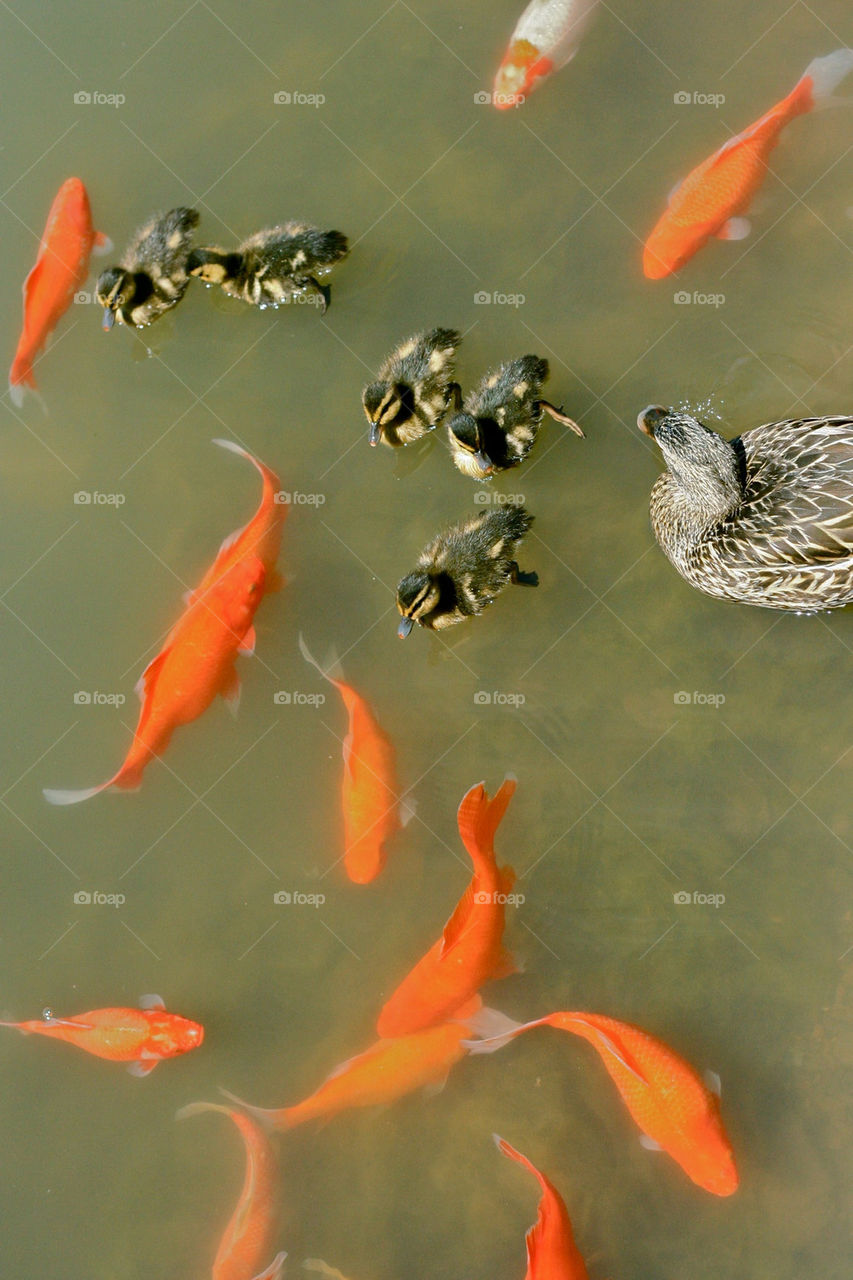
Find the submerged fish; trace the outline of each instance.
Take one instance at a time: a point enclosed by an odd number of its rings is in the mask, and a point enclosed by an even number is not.
[[[518,21],[495,79],[492,102],[499,109],[519,106],[544,78],[563,67],[573,58],[597,0],[531,0]]]
[[[576,1245],[570,1219],[564,1202],[552,1183],[524,1156],[498,1135],[494,1134],[494,1139],[499,1151],[523,1167],[536,1178],[542,1191],[536,1223],[527,1233],[527,1269],[525,1280],[588,1280],[588,1274],[583,1258]]]
[[[33,361],[87,277],[90,254],[95,246],[105,251],[110,245],[108,239],[94,229],[86,187],[79,178],[71,177],[63,183],[52,204],[42,237],[36,262],[26,279],[23,288],[24,306],[23,327],[9,377],[10,394],[14,405],[21,406],[25,388],[36,389]]]
[[[652,279],[663,278],[678,270],[714,235],[722,239],[742,239],[749,233],[750,223],[743,216],[766,176],[768,158],[785,126],[793,119],[826,101],[840,82],[853,68],[853,49],[843,48],[812,61],[792,91],[748,128],[730,139],[717,151],[689,174],[671,193],[667,208],[652,231],[644,247],[643,270],[646,277]]]
[[[269,1253],[277,1222],[278,1169],[276,1157],[265,1131],[244,1113],[215,1103],[197,1102],[186,1106],[177,1112],[177,1119],[183,1119],[207,1111],[219,1112],[229,1117],[237,1127],[245,1145],[246,1165],[243,1185],[239,1199],[222,1239],[212,1268],[212,1280],[279,1280],[286,1257],[286,1252],[279,1252],[263,1271],[257,1270]]]
[[[137,1076],[146,1076],[163,1059],[180,1055],[200,1046],[204,1037],[203,1026],[178,1015],[167,1012],[161,997],[154,995],[142,997],[139,1008],[102,1008],[68,1018],[56,1018],[49,1008],[43,1012],[42,1019],[22,1022],[1,1022],[0,1026],[17,1029],[26,1034],[39,1034],[71,1044],[100,1058],[129,1063],[128,1071]]]

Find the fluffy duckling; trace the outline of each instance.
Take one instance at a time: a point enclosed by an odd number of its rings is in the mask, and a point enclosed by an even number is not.
[[[199,213],[193,209],[179,207],[164,214],[154,215],[133,237],[117,267],[107,268],[99,277],[96,287],[97,299],[104,308],[103,327],[108,332],[116,320],[127,326],[145,327],[173,306],[182,298],[188,284],[187,261],[193,231],[199,222]]]
[[[384,361],[378,372],[378,379],[363,389],[362,402],[369,424],[369,443],[374,447],[380,439],[387,445],[396,446],[409,444],[435,428],[453,400],[456,408],[461,407],[461,390],[453,378],[455,367],[455,354],[462,337],[456,330],[436,328],[412,336],[397,346]]]
[[[549,374],[548,361],[533,355],[526,355],[488,372],[478,387],[465,398],[463,411],[455,414],[448,424],[448,434],[452,460],[463,474],[480,480],[496,472],[515,466],[525,458],[532,448],[541,424],[543,411],[582,437],[584,433],[576,423],[542,397],[541,389]]]
[[[219,285],[224,293],[260,308],[277,307],[288,302],[298,293],[311,294],[325,312],[330,296],[329,288],[319,285],[316,275],[327,273],[331,265],[344,258],[349,250],[346,236],[338,231],[322,231],[310,225],[297,222],[289,222],[257,232],[242,243],[236,251],[228,252],[217,247],[195,249],[189,256],[188,271],[210,285]]]
[[[726,600],[807,614],[853,603],[853,418],[844,415],[764,423],[729,441],[685,411],[650,405],[639,414],[638,426],[660,446],[666,469],[652,487],[650,509],[653,531],[662,550],[685,580],[706,594]]]
[[[426,628],[439,630],[480,614],[508,583],[538,585],[538,575],[520,571],[514,555],[534,520],[522,505],[509,503],[494,510],[486,510],[442,532],[425,547],[418,560],[418,567],[399,582],[397,589],[397,606],[401,616],[398,631],[400,639],[408,636],[415,622]]]

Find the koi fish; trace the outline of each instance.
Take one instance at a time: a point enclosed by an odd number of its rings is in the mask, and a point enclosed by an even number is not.
[[[286,1257],[286,1252],[279,1252],[264,1271],[256,1270],[268,1254],[276,1225],[276,1199],[278,1179],[277,1159],[266,1134],[249,1116],[219,1104],[197,1101],[177,1111],[176,1119],[181,1120],[209,1110],[229,1116],[240,1132],[246,1150],[246,1167],[243,1185],[237,1205],[225,1231],[213,1264],[212,1280],[279,1280]]]
[[[365,1051],[338,1066],[314,1093],[297,1105],[276,1109],[264,1109],[252,1106],[223,1089],[225,1096],[245,1109],[270,1128],[284,1132],[311,1120],[328,1118],[349,1109],[387,1104],[421,1087],[442,1086],[452,1066],[467,1055],[462,1041],[471,1032],[471,1024],[452,1023],[430,1028],[412,1035],[395,1039],[381,1039]]]
[[[636,1026],[601,1015],[583,1012],[559,1012],[516,1027],[501,1036],[465,1044],[471,1053],[492,1052],[523,1031],[546,1025],[578,1035],[593,1044],[643,1135],[643,1145],[666,1151],[698,1186],[720,1196],[732,1195],[737,1188],[738,1178],[732,1148],[721,1118],[718,1095],[706,1086],[693,1068],[667,1045]]]
[[[523,1167],[537,1179],[542,1191],[536,1222],[526,1235],[527,1257],[527,1269],[525,1280],[588,1280],[587,1268],[575,1242],[572,1226],[564,1201],[550,1181],[524,1156],[498,1135],[494,1133],[493,1138],[500,1152]]]
[[[390,741],[379,725],[365,699],[344,681],[340,665],[334,660],[324,668],[314,659],[300,634],[299,645],[302,654],[340,693],[349,717],[349,726],[343,749],[344,769],[342,784],[342,804],[344,819],[344,865],[351,881],[361,884],[369,883],[380,873],[386,862],[385,842],[408,820],[408,813],[401,821],[395,774],[395,751]]]
[[[265,591],[275,591],[281,587],[282,581],[276,567],[281,545],[283,525],[289,510],[289,503],[280,500],[279,477],[244,448],[231,441],[216,438],[213,443],[246,459],[256,468],[262,478],[262,495],[257,511],[246,525],[234,531],[223,540],[214,563],[205,574],[199,586],[185,597],[187,603],[191,604],[236,563],[250,555],[256,555],[262,560],[266,573]]]
[[[404,1036],[456,1016],[463,1018],[481,1005],[477,993],[485,981],[514,973],[517,967],[502,943],[505,920],[505,898],[516,878],[511,867],[497,868],[493,840],[517,785],[515,778],[507,777],[491,800],[481,783],[468,790],[457,811],[459,834],[475,868],[473,878],[446,925],[441,938],[427,952],[384,1005],[376,1025],[379,1036]]]
[[[40,1034],[69,1043],[100,1058],[127,1063],[129,1072],[139,1078],[148,1075],[161,1060],[177,1056],[199,1047],[203,1042],[204,1028],[199,1024],[167,1011],[159,995],[142,996],[139,1008],[104,1008],[65,1018],[56,1018],[50,1009],[45,1009],[41,1019],[21,1022],[0,1022],[0,1026],[15,1028],[26,1034]]]
[[[94,229],[86,188],[80,179],[71,177],[62,184],[50,208],[35,264],[23,284],[23,327],[9,375],[10,396],[15,406],[22,406],[25,387],[36,391],[32,365],[47,338],[70,305],[76,292],[87,279],[89,259],[94,246],[105,253],[111,246],[107,237]]]
[[[499,109],[520,106],[541,81],[567,64],[574,56],[598,0],[531,0],[518,21],[495,79],[492,102]]]
[[[255,640],[253,617],[262,597],[266,572],[260,557],[251,555],[230,567],[206,592],[192,603],[170,633],[163,648],[145,670],[136,687],[143,702],[133,742],[119,771],[97,787],[76,791],[45,789],[42,793],[51,804],[62,805],[76,804],[112,787],[131,791],[139,787],[147,764],[165,750],[175,729],[198,718],[220,693],[236,710],[241,686],[234,666],[238,653],[253,653]]]
[[[748,128],[730,139],[717,151],[689,174],[671,193],[667,209],[656,224],[644,246],[643,271],[648,279],[661,279],[678,270],[712,237],[735,240],[744,238],[750,231],[750,222],[743,216],[766,176],[768,157],[778,142],[780,133],[791,120],[826,102],[842,79],[853,69],[853,50],[843,48],[812,61],[792,91]]]

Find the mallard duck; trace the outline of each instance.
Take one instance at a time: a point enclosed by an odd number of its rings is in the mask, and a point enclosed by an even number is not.
[[[317,300],[324,312],[331,296],[329,289],[319,284],[316,275],[327,273],[331,266],[348,254],[347,237],[338,231],[322,231],[310,225],[297,222],[288,222],[258,232],[242,243],[236,251],[229,252],[217,247],[197,248],[189,256],[188,271],[208,284],[219,285],[226,294],[261,308],[281,306],[300,294]]]
[[[475,390],[465,397],[463,410],[451,418],[447,426],[451,455],[456,467],[467,476],[480,479],[518,464],[528,455],[535,441],[544,411],[583,438],[584,432],[574,421],[542,397],[541,390],[549,375],[548,361],[533,355],[526,355],[488,372]]]
[[[96,287],[97,300],[104,308],[103,329],[110,330],[116,319],[128,326],[144,327],[174,306],[182,297],[188,285],[187,261],[193,231],[199,221],[199,213],[193,209],[179,207],[164,214],[154,215],[134,236],[117,266],[108,268],[100,275]]]
[[[509,503],[494,510],[486,510],[442,532],[425,547],[418,560],[418,567],[402,579],[397,586],[397,608],[401,615],[398,631],[400,638],[408,636],[415,622],[426,628],[439,630],[480,614],[509,583],[538,585],[537,574],[521,572],[515,559],[517,549],[534,520],[522,505]]]
[[[667,468],[652,487],[650,521],[659,544],[678,572],[693,586],[717,598],[784,610],[808,612],[840,607],[853,600],[853,418],[841,416],[779,421],[759,426],[730,441],[685,412],[651,405],[640,413],[637,424],[660,445]]]
[[[400,343],[382,364],[376,381],[365,387],[361,398],[369,424],[369,443],[375,446],[380,439],[388,446],[408,445],[436,427],[453,400],[457,408],[461,406],[461,391],[453,380],[455,355],[462,336],[455,330],[437,328],[414,335]]]

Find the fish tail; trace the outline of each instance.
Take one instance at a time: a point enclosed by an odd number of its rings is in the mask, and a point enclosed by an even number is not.
[[[219,438],[214,438],[213,443],[244,458],[253,464],[261,476],[263,483],[263,491],[262,500],[273,500],[279,491],[279,479],[275,473],[246,449],[232,441]],[[285,514],[289,503],[280,503],[285,509]]]
[[[198,1101],[186,1105],[178,1110],[175,1115],[175,1120],[182,1120],[209,1111],[219,1112],[230,1116],[230,1109],[221,1104],[203,1101]]]
[[[498,1150],[504,1155],[516,1162],[541,1181],[541,1175],[529,1159],[512,1146],[497,1133],[493,1133],[492,1137]]]
[[[10,397],[15,407],[22,408],[25,388],[35,391],[37,387],[33,372],[32,360],[27,356],[19,355],[15,359],[12,365],[9,376],[9,385]]]
[[[89,799],[102,792],[112,788],[128,791],[135,791],[141,786],[143,771],[148,758],[129,766],[124,766],[106,782],[90,788],[78,790],[68,790],[43,788],[43,796],[51,804],[58,806],[74,805]]]
[[[301,631],[298,638],[300,651],[305,660],[315,667],[321,675],[332,683],[343,680],[343,671],[336,651],[333,646],[327,654],[325,663],[321,665],[313,656],[308,648]]]
[[[283,1117],[296,1108],[274,1109],[266,1109],[254,1106],[220,1086],[220,1093],[248,1113],[260,1123],[267,1132],[286,1129],[291,1127],[291,1122],[283,1123]]]
[[[466,1018],[464,1023],[480,1038],[476,1040],[462,1040],[462,1045],[472,1054],[485,1054],[497,1051],[523,1032],[547,1024],[548,1019],[539,1019],[524,1023],[519,1023],[497,1010],[485,1007],[472,1017]]]
[[[508,775],[494,796],[489,798],[482,783],[470,789],[461,802],[457,815],[460,835],[476,866],[484,860],[493,863],[495,856],[493,847],[495,835],[517,786],[517,781],[514,776]]]
[[[814,59],[808,66],[792,92],[789,99],[794,114],[804,113],[827,103],[839,84],[853,69],[853,49],[841,48],[827,55]]]

